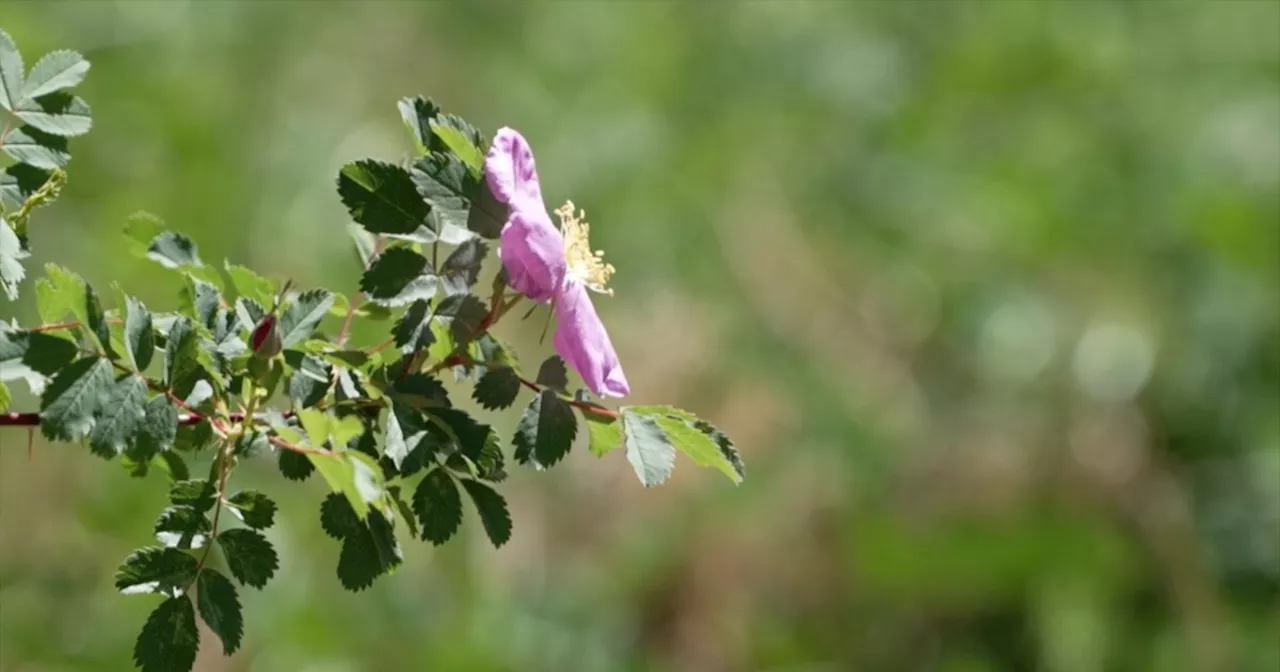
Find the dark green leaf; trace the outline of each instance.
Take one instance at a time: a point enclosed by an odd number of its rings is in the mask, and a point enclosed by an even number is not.
[[[471,340],[479,330],[480,325],[488,315],[488,310],[483,303],[472,294],[448,296],[441,300],[435,311],[435,319],[449,326],[451,335],[457,343],[464,343]]]
[[[197,562],[192,556],[172,548],[154,547],[146,547],[138,550],[131,554],[117,570],[115,577],[115,588],[123,594],[134,594],[153,593],[171,596],[180,596],[195,578]]]
[[[397,234],[412,234],[422,226],[432,227],[428,216],[430,209],[419,194],[409,173],[403,169],[392,164],[371,160],[364,160],[343,166],[338,178],[338,192],[352,218],[372,233]]]
[[[13,110],[22,100],[24,66],[20,52],[10,36],[0,29],[0,106],[7,110]]]
[[[392,521],[377,509],[372,509],[366,520],[366,528],[370,534],[376,554],[383,571],[388,570],[400,564],[403,558],[402,550],[395,537]]]
[[[440,282],[446,294],[466,294],[477,281],[482,264],[487,252],[487,248],[484,243],[477,239],[471,239],[456,247],[443,264],[440,270]]]
[[[276,503],[261,492],[250,490],[245,490],[231,496],[227,501],[231,512],[235,515],[246,525],[255,529],[265,529],[273,526]]]
[[[197,600],[200,616],[209,627],[222,641],[224,654],[229,656],[238,649],[242,638],[243,626],[241,607],[235,587],[227,578],[217,571],[206,568],[200,574],[197,581]]]
[[[16,161],[47,170],[65,167],[71,158],[66,138],[47,133],[31,126],[25,126],[9,132],[3,145],[3,150]]]
[[[235,310],[238,319],[242,327],[248,331],[252,332],[266,315],[266,309],[256,301],[242,296],[236,299]]]
[[[419,154],[424,154],[431,150],[433,134],[430,128],[430,123],[440,112],[440,108],[430,99],[419,96],[415,98],[407,98],[399,100],[397,106],[403,121],[413,137]],[[21,70],[17,77],[21,79]]]
[[[71,364],[60,371],[43,393],[41,399],[41,432],[50,441],[74,442],[89,434],[94,424],[94,417],[111,388],[113,382],[112,367],[106,359],[95,357],[86,357]]]
[[[341,539],[358,534],[363,524],[347,499],[340,493],[333,492],[329,494],[322,503],[321,510],[321,525],[325,532],[330,536],[336,539]]]
[[[96,421],[89,435],[89,444],[94,453],[109,459],[123,452],[133,442],[145,417],[146,387],[142,380],[131,374],[125,374],[111,386],[103,399],[96,415]]]
[[[516,373],[510,368],[504,367],[489,370],[481,376],[473,391],[473,398],[484,408],[490,410],[496,410],[508,408],[514,403],[521,388],[521,383]]]
[[[431,345],[434,341],[434,335],[430,328],[429,314],[430,310],[430,302],[423,300],[419,300],[414,302],[396,323],[392,332],[397,346],[406,355]]]
[[[556,355],[552,355],[541,364],[536,380],[539,385],[550,388],[563,393],[568,385],[567,370],[563,359]]]
[[[64,89],[73,87],[82,82],[91,65],[78,52],[66,50],[58,50],[49,53],[40,58],[32,68],[23,86],[22,97],[30,99]]]
[[[184,480],[176,482],[171,486],[169,496],[172,503],[176,505],[189,506],[202,513],[212,508],[215,502],[215,489],[212,482],[208,480],[201,479],[197,480]]]
[[[430,457],[427,455],[417,455],[417,462],[411,467],[405,465],[405,461],[420,447],[428,436],[425,420],[420,412],[403,403],[394,401],[387,417],[387,424],[384,442],[384,454],[403,475],[407,475],[421,466]],[[434,443],[425,447],[430,448]]]
[[[332,368],[324,361],[297,351],[285,351],[285,360],[293,369],[289,381],[289,396],[296,407],[303,408],[312,407],[325,398],[333,381]]]
[[[196,334],[191,320],[186,317],[181,317],[172,324],[166,338],[163,378],[165,383],[172,388],[181,375],[195,366]]]
[[[340,581],[348,590],[359,591],[370,586],[375,578],[400,563],[401,552],[398,544],[395,540],[390,523],[375,509],[370,514],[367,524],[361,523],[353,534],[344,539],[339,559],[337,571]]]
[[[92,126],[91,110],[88,104],[80,98],[64,92],[57,92],[25,100],[17,107],[16,116],[30,126],[56,136],[69,137],[82,135],[88,132]]]
[[[52,376],[73,360],[77,352],[76,346],[73,342],[44,333],[34,332],[10,331],[12,332],[0,332],[0,379],[6,380],[25,376],[26,370],[45,376]]]
[[[193,317],[196,323],[210,329],[214,328],[221,301],[220,293],[217,287],[212,284],[200,279],[188,276],[187,285],[181,293],[180,300],[184,312]]]
[[[447,392],[443,386],[436,378],[424,373],[412,373],[395,378],[388,393],[397,401],[419,410],[428,408],[447,407],[451,405]]]
[[[146,257],[167,268],[174,269],[191,266],[199,267],[203,265],[198,253],[197,245],[187,236],[171,231],[166,230],[157,235],[148,245]]]
[[[234,577],[242,583],[261,589],[278,569],[278,558],[275,550],[263,535],[251,529],[232,529],[219,533],[217,539],[226,558],[228,567]]]
[[[470,209],[469,194],[478,189],[479,181],[469,171],[466,165],[456,156],[446,153],[433,153],[417,160],[411,170],[412,180],[421,196],[429,204],[434,224],[430,229],[439,234],[445,225],[464,233]]]
[[[314,466],[307,456],[290,450],[281,450],[278,459],[278,468],[284,477],[292,481],[302,481],[308,478],[315,470]]]
[[[409,529],[410,536],[413,538],[418,538],[420,533],[415,515],[410,506],[403,498],[400,486],[392,486],[388,488],[388,494],[394,503],[399,514]]]
[[[463,479],[462,483],[477,509],[487,535],[496,547],[500,547],[508,541],[511,534],[512,522],[505,499],[495,490],[487,485],[473,480]]]
[[[107,355],[114,360],[117,356],[111,348],[109,326],[106,320],[100,301],[91,286],[85,285],[85,312],[87,320],[87,326]]]
[[[625,406],[622,410],[622,426],[627,458],[632,465],[641,482],[647,487],[658,485],[667,479],[674,468],[675,448],[671,445],[662,429],[653,418],[640,413],[632,412]]]
[[[697,420],[693,422],[695,428],[709,436],[716,444],[720,450],[723,457],[728,463],[737,476],[737,483],[745,478],[745,466],[736,447],[730,439],[718,429],[706,421]]]
[[[181,451],[194,452],[199,451],[209,446],[213,441],[215,437],[210,423],[204,422],[191,425],[179,426],[175,438],[173,449]]]
[[[48,171],[23,163],[16,163],[0,171],[0,207],[7,203],[9,207],[3,208],[6,210],[19,208],[27,199],[44,185],[51,175]]]
[[[542,470],[551,467],[568,453],[577,430],[577,421],[570,405],[550,390],[543,390],[529,405],[517,427],[513,441],[516,460],[522,463],[531,463]]]
[[[436,545],[442,544],[455,534],[461,522],[462,513],[460,496],[454,481],[446,469],[438,467],[428,473],[420,482],[413,495],[413,508],[418,517],[422,531],[422,538],[430,541]]]
[[[158,541],[166,547],[185,549],[202,548],[207,544],[210,525],[204,514],[193,506],[177,505],[164,510],[154,526],[154,532]]]
[[[480,181],[473,191],[472,203],[466,225],[470,231],[484,238],[491,239],[496,239],[500,237],[501,231],[506,222],[508,211],[507,206],[495,198],[484,181]]]
[[[372,300],[385,306],[401,306],[417,301],[428,301],[435,295],[439,281],[426,258],[408,248],[397,247],[384,251],[365,272],[361,279],[360,288]]]
[[[328,311],[334,300],[332,292],[322,289],[315,289],[298,295],[280,317],[280,327],[284,347],[289,348],[308,339]]]
[[[150,313],[142,303],[133,297],[129,297],[127,301],[127,315],[125,325],[125,337],[131,358],[137,370],[142,371],[146,369],[152,361],[155,351],[155,336]]]
[[[144,625],[135,644],[133,658],[141,672],[171,672],[188,671],[193,668],[199,644],[199,634],[191,601],[185,596],[171,598],[163,602],[153,611]]]

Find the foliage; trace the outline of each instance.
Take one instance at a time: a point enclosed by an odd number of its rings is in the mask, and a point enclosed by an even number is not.
[[[418,153],[402,165],[369,159],[344,165],[337,177],[338,196],[359,228],[354,234],[366,264],[350,301],[325,287],[296,292],[239,265],[208,266],[193,240],[142,212],[130,218],[124,231],[137,257],[168,269],[175,289],[172,308],[155,310],[116,286],[104,294],[71,271],[51,263],[34,285],[40,326],[0,330],[2,381],[23,380],[40,398],[40,432],[51,441],[82,443],[105,461],[119,457],[133,476],[148,477],[156,466],[172,480],[168,505],[153,524],[156,543],[132,552],[118,568],[115,584],[120,593],[162,596],[138,635],[133,660],[144,671],[191,669],[198,647],[197,615],[221,641],[224,654],[238,650],[246,627],[240,594],[245,585],[260,590],[281,570],[281,558],[267,534],[279,509],[269,493],[235,489],[238,469],[249,460],[275,459],[287,481],[303,481],[317,471],[331,492],[318,507],[321,526],[342,545],[336,573],[343,586],[357,592],[402,563],[404,533],[440,545],[457,536],[466,498],[495,548],[511,539],[513,522],[507,502],[494,485],[505,478],[503,442],[494,428],[453,405],[442,372],[459,372],[482,408],[509,408],[526,387],[533,394],[512,440],[515,462],[549,470],[568,456],[582,420],[588,423],[592,453],[600,456],[621,445],[644,485],[657,485],[670,475],[677,451],[740,482],[743,471],[734,445],[706,421],[672,407],[602,407],[573,385],[560,358],[545,359],[534,381],[522,377],[516,353],[489,332],[524,297],[511,292],[500,272],[491,287],[477,287],[483,265],[497,260],[483,239],[495,237],[493,204],[479,175],[487,141],[477,129],[421,97],[399,103]],[[0,102],[7,114],[0,145],[16,162],[4,170],[5,219],[0,229],[0,279],[10,300],[17,298],[30,252],[26,232],[31,210],[59,196],[70,156],[66,139],[89,131],[89,105],[64,91],[83,80],[89,63],[73,52],[54,51],[24,74],[21,56],[9,36],[0,32]],[[374,348],[352,349],[346,344],[353,325],[365,320],[382,324],[388,338]],[[325,320],[341,315],[336,332]]]

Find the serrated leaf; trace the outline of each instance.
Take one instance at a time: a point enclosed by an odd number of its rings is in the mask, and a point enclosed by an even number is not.
[[[184,316],[175,321],[171,326],[166,338],[165,354],[163,370],[163,380],[171,389],[183,373],[193,368],[195,364],[196,335],[192,321]]]
[[[113,383],[112,368],[106,359],[95,357],[87,357],[74,362],[61,370],[45,390],[41,398],[41,432],[50,441],[72,442],[79,440],[88,434],[93,427],[94,417]]]
[[[421,255],[407,248],[398,247],[384,251],[363,274],[360,283],[360,288],[373,301],[386,306],[402,306],[418,301],[429,301],[436,293],[439,280],[434,274],[427,259]]]
[[[193,668],[199,645],[199,634],[191,601],[185,596],[171,598],[160,604],[149,616],[136,641],[133,653],[134,662],[142,672],[163,672],[188,671]]]
[[[367,515],[371,504],[379,501],[385,492],[380,471],[368,456],[358,453],[348,451],[332,455],[306,454],[312,463],[325,479],[333,491],[343,493],[361,518]]]
[[[121,594],[136,594],[155,593],[172,597],[181,595],[195,578],[197,562],[192,556],[172,548],[154,547],[140,548],[130,555],[117,570],[114,580],[115,587]]]
[[[56,373],[72,361],[78,351],[74,343],[45,333],[13,331],[15,332],[0,332],[0,380],[9,380],[24,377],[30,373],[50,376]]]
[[[450,226],[464,233],[470,211],[469,196],[479,189],[479,180],[470,173],[466,165],[456,156],[446,153],[432,153],[415,161],[411,171],[412,181],[421,197],[430,207],[432,225],[428,227],[438,235],[444,226]]]
[[[32,126],[28,125],[8,132],[2,149],[16,161],[47,170],[65,167],[71,158],[66,138],[48,133]]]
[[[692,423],[695,428],[709,436],[717,445],[723,457],[731,467],[738,477],[738,483],[745,479],[745,466],[736,447],[728,437],[718,429],[706,421],[696,418]]]
[[[513,441],[516,450],[515,459],[522,463],[531,463],[542,470],[551,467],[569,452],[577,430],[577,419],[570,405],[550,390],[543,390],[529,405],[517,427]]]
[[[589,448],[591,452],[599,457],[604,455],[621,446],[623,442],[622,423],[615,417],[584,411],[583,416],[586,421],[589,434]]]
[[[10,36],[0,29],[0,106],[7,110],[12,110],[22,99],[22,94],[24,67],[21,55],[16,45]]]
[[[464,343],[471,340],[479,330],[480,325],[488,315],[488,310],[483,303],[472,294],[448,296],[441,300],[436,309],[434,319],[443,324],[447,325],[455,343]]]
[[[269,306],[274,300],[276,289],[274,283],[262,277],[252,270],[243,266],[225,262],[224,267],[231,280],[232,285],[239,297],[250,299],[262,306]]]
[[[557,355],[551,355],[540,366],[536,381],[540,385],[557,391],[564,392],[568,385],[568,377],[566,365],[561,357]]]
[[[147,212],[139,211],[131,214],[127,217],[122,231],[128,241],[128,246],[131,253],[138,257],[146,258],[152,242],[167,229],[164,222],[156,216]]]
[[[243,632],[243,622],[241,608],[235,587],[225,576],[215,570],[206,568],[199,575],[197,581],[197,603],[201,618],[222,641],[224,654],[229,656],[239,648]]]
[[[338,193],[353,219],[372,233],[395,234],[411,234],[424,225],[433,229],[428,216],[430,209],[419,194],[409,173],[403,169],[392,164],[373,160],[365,160],[345,165],[338,175]]]
[[[185,235],[172,231],[165,230],[156,235],[147,245],[146,257],[169,269],[178,269],[186,267],[202,267],[203,263],[199,256],[198,247],[194,241]]]
[[[101,303],[92,287],[85,284],[85,304],[86,326],[102,348],[109,358],[115,359],[116,356],[110,345],[110,332]]]
[[[144,305],[137,298],[127,297],[127,312],[125,324],[125,338],[131,359],[137,371],[144,371],[150,364],[155,354],[155,337],[151,315]]]
[[[60,322],[70,313],[79,321],[83,323],[87,318],[85,311],[86,302],[84,281],[76,274],[55,264],[45,264],[46,277],[36,282],[37,306],[42,322],[48,324]]]
[[[30,256],[29,252],[25,249],[20,238],[4,218],[0,216],[0,285],[10,301],[16,301],[19,295],[18,288],[21,282],[26,276],[26,272],[22,262]]]
[[[333,381],[332,367],[322,360],[296,351],[285,351],[285,360],[293,369],[289,381],[289,397],[297,408],[306,408],[314,406],[325,398]]]
[[[740,483],[742,478],[714,440],[707,434],[697,429],[680,417],[672,415],[657,415],[651,416],[667,437],[668,441],[678,450],[684,453],[700,466],[715,468],[723,473],[736,484]]]
[[[211,330],[215,328],[215,322],[221,303],[221,297],[218,288],[213,284],[188,275],[185,279],[186,284],[180,294],[180,305],[183,312],[193,317],[196,324]]]
[[[391,387],[387,392],[394,400],[417,410],[431,409],[451,406],[447,392],[443,386],[436,378],[424,373],[412,373],[407,375],[402,375],[395,378]]]
[[[419,412],[402,403],[393,401],[390,412],[388,413],[384,441],[384,454],[403,475],[409,470],[405,468],[405,461],[419,446],[427,436],[426,423]]]
[[[446,294],[466,294],[477,281],[483,260],[487,254],[487,246],[478,239],[471,239],[456,247],[442,265],[439,273],[441,286]]]
[[[312,409],[298,410],[297,417],[299,422],[302,426],[312,447],[318,449],[323,449],[329,438],[329,418],[324,411]]]
[[[236,300],[235,311],[238,319],[242,327],[251,333],[266,315],[266,309],[255,300],[241,296]]]
[[[505,499],[495,490],[487,485],[474,480],[462,479],[462,483],[477,510],[486,533],[495,547],[502,547],[510,538],[512,527],[512,522]]]
[[[627,459],[632,465],[640,481],[647,487],[658,485],[668,478],[674,467],[675,449],[669,442],[661,427],[650,417],[623,407],[621,420]]]
[[[405,98],[398,101],[397,108],[406,126],[414,140],[419,154],[424,154],[430,150],[433,135],[430,128],[430,122],[440,113],[440,108],[430,99],[419,96],[415,98]]]
[[[483,374],[478,381],[473,391],[473,398],[484,408],[488,410],[498,410],[508,408],[515,402],[522,385],[516,373],[511,368],[502,368],[490,369]]]
[[[486,182],[481,180],[474,190],[469,215],[465,226],[475,234],[488,239],[496,239],[500,237],[501,231],[506,222],[508,213],[507,206],[496,199],[488,187]]]
[[[352,239],[357,252],[361,267],[367,268],[371,262],[376,253],[377,245],[377,238],[362,227],[354,223],[348,223],[347,226],[348,233]]]
[[[144,408],[144,417],[138,429],[135,445],[139,457],[149,457],[168,450],[175,445],[180,417],[177,408],[164,394],[159,394],[148,400]]]
[[[7,203],[6,211],[10,207],[15,209],[20,207],[51,178],[51,172],[23,163],[16,163],[0,171],[0,207]]]
[[[287,479],[293,481],[304,481],[315,471],[315,467],[306,455],[288,450],[281,450],[278,459],[278,467],[282,475]]]
[[[109,459],[123,452],[135,438],[145,416],[146,386],[138,377],[127,373],[113,384],[103,398],[93,428],[89,435],[89,444],[94,453]]]
[[[392,332],[396,346],[406,355],[430,346],[436,340],[430,328],[430,302],[423,300],[419,300],[414,302],[396,324]]]
[[[210,525],[203,512],[191,505],[175,505],[164,510],[154,526],[154,532],[158,541],[166,547],[181,549],[201,549],[207,544]]]
[[[431,130],[436,137],[467,166],[474,175],[480,175],[483,169],[484,159],[484,154],[473,138],[468,135],[465,131],[448,123],[439,123],[434,119],[429,122]]]
[[[462,513],[460,496],[454,480],[445,468],[437,467],[429,472],[419,483],[413,495],[413,509],[419,520],[422,532],[422,538],[430,541],[435,545],[440,545],[452,537],[460,526]]]
[[[64,92],[48,93],[38,98],[26,99],[18,105],[15,115],[31,127],[50,134],[63,137],[72,137],[86,134],[92,127],[92,114],[90,106],[82,99]]]
[[[284,348],[290,348],[310,337],[333,303],[333,294],[326,289],[315,289],[298,295],[280,317],[280,328]]]
[[[215,489],[211,481],[203,479],[196,480],[182,480],[171,485],[169,494],[170,500],[174,505],[190,506],[202,513],[212,508],[216,498]]]
[[[321,510],[321,524],[326,534],[336,539],[342,539],[358,533],[362,523],[352,507],[348,499],[340,493],[335,492],[329,494],[322,503]]]
[[[239,518],[245,525],[258,530],[269,528],[273,525],[276,508],[275,502],[261,492],[250,490],[245,490],[232,495],[227,501],[231,512]]]
[[[86,76],[90,68],[90,63],[84,59],[82,55],[74,51],[58,50],[49,53],[39,59],[32,68],[23,86],[23,98],[37,98],[43,95],[78,85]]]
[[[219,533],[216,539],[221,547],[232,575],[242,583],[261,589],[278,569],[278,558],[276,552],[268,540],[258,532],[248,529],[231,529]]]

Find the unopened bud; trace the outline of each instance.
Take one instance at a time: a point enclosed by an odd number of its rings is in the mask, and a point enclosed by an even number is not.
[[[261,359],[269,359],[279,354],[283,348],[282,337],[279,330],[277,318],[274,313],[264,317],[254,329],[250,337],[250,344],[255,356]]]

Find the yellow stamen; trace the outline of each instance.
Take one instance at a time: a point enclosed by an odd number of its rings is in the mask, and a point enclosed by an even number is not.
[[[555,211],[561,222],[561,233],[564,240],[564,250],[569,272],[595,292],[612,295],[612,290],[605,287],[615,270],[613,266],[603,261],[603,251],[592,251],[589,245],[589,225],[585,218],[585,211],[579,211],[575,216],[575,206],[570,200],[565,205]]]

